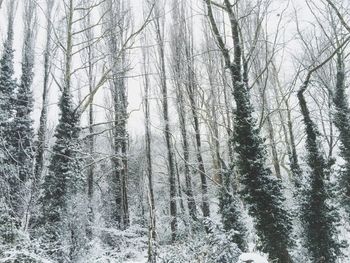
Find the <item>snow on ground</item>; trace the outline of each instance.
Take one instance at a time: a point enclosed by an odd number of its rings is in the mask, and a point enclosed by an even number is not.
[[[238,263],[268,263],[268,260],[264,257],[259,254],[255,253],[242,253],[239,258]]]
[[[143,251],[142,253],[137,254],[137,256],[135,258],[125,261],[125,263],[146,263],[147,261],[147,251]]]

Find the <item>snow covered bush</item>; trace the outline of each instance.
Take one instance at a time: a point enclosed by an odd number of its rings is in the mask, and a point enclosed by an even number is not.
[[[237,262],[241,252],[237,245],[231,241],[234,235],[234,231],[226,232],[220,227],[210,222],[208,222],[209,233],[207,235],[203,233],[193,238],[180,243],[179,242],[171,246],[163,246],[159,252],[159,258],[161,263],[186,263],[191,262],[226,263]]]

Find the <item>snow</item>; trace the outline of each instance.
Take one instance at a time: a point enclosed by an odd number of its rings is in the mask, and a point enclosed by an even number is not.
[[[255,253],[242,253],[239,258],[238,263],[268,263],[268,260],[264,257],[259,254]]]

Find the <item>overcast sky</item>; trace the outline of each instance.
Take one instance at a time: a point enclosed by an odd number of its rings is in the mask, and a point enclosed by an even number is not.
[[[128,78],[129,110],[131,113],[129,121],[129,130],[132,136],[143,132],[142,93],[141,94],[142,84],[142,77]],[[34,83],[33,85],[35,101],[35,109],[33,117],[37,122],[39,117],[41,104],[42,80],[43,48],[45,44],[45,21],[42,11],[38,9],[38,34],[36,44],[36,62]],[[297,12],[300,22],[303,26],[308,24],[307,21],[312,19],[305,5],[304,0],[291,0],[288,9],[285,13],[284,23],[286,23],[284,38],[280,38],[286,40],[291,39],[295,31],[295,22],[294,7]],[[15,26],[15,51],[16,74],[19,78],[20,70],[21,52],[23,29],[22,15],[23,13],[21,2],[24,0],[19,0],[19,5],[16,13]],[[196,38],[196,47],[200,46],[202,38],[201,34],[203,27],[200,22],[203,17],[204,12],[201,0],[193,0],[194,30]],[[269,17],[269,23],[266,25],[273,34],[281,12],[287,5],[287,0],[276,0],[271,7],[271,14]],[[50,108],[49,108],[52,127],[57,121],[57,109],[58,93],[57,88],[53,84],[50,94]],[[143,0],[131,0],[132,9],[134,16],[134,29],[138,28],[142,22],[142,6]],[[140,50],[133,48],[130,60],[133,70],[128,73],[130,75],[140,75]],[[6,0],[5,0],[0,11],[0,32],[1,40],[4,40],[6,32]],[[104,99],[106,92],[101,90],[97,97],[96,103],[104,106]],[[297,50],[296,41],[289,41],[286,50],[292,53]],[[288,68],[292,68],[290,54],[285,54],[284,61]],[[103,120],[104,116],[103,110],[100,109],[97,114],[97,121]],[[170,19],[170,5],[166,9],[166,14]],[[159,125],[158,121],[154,118],[153,122],[155,127]],[[39,0],[38,3],[44,8],[44,0]],[[167,0],[166,3],[170,4],[171,0]],[[166,32],[171,30],[168,26]],[[157,91],[154,87],[153,92]],[[280,36],[283,36],[280,31]],[[286,78],[290,77],[287,74]]]

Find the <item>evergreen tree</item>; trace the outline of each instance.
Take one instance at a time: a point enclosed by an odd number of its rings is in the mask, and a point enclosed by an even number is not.
[[[305,243],[311,255],[312,262],[316,263],[330,263],[337,262],[337,258],[340,254],[340,245],[335,238],[337,231],[334,224],[338,221],[337,215],[329,205],[329,193],[327,187],[327,165],[319,146],[318,138],[319,134],[317,127],[311,118],[307,103],[304,97],[304,93],[309,83],[309,76],[298,93],[298,97],[305,126],[306,138],[306,147],[307,153],[306,160],[309,167],[309,172],[306,185],[304,190],[302,206],[302,214],[301,218],[305,231]]]

